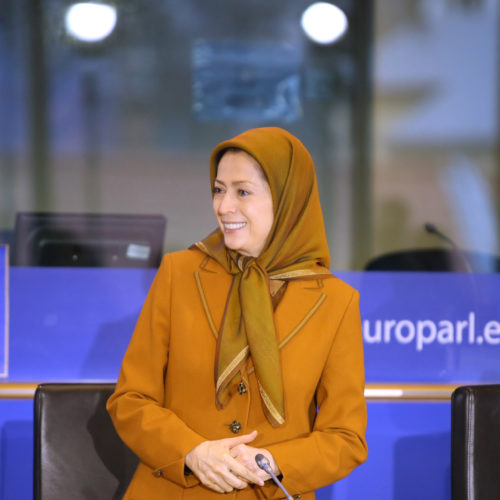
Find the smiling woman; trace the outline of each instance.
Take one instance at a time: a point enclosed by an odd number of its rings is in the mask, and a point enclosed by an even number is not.
[[[361,325],[357,292],[329,272],[329,257],[313,162],[302,142],[284,130],[272,127],[249,130],[216,146],[211,156],[210,171],[214,210],[220,227],[187,250],[166,255],[146,300],[124,360],[115,393],[110,398],[107,406],[119,435],[141,460],[126,494],[125,499],[219,499],[225,493],[238,500],[283,498],[268,473],[257,466],[256,455],[264,455],[274,475],[281,476],[284,487],[297,498],[314,500],[314,490],[341,479],[366,459],[366,413]]]
[[[218,165],[217,176],[214,183],[213,198],[213,208],[219,224],[220,229],[224,236],[225,247],[238,251],[241,255],[258,257],[263,249],[272,226],[274,217],[272,194],[263,170],[255,159],[244,151],[232,148],[224,153]]]

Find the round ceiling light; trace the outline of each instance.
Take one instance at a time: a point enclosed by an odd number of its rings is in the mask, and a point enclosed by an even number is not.
[[[348,21],[344,12],[338,7],[330,3],[324,2],[316,2],[308,7],[303,13],[301,19],[301,25],[304,31],[309,38],[316,43],[325,45],[333,43],[343,36],[348,27]]]
[[[116,7],[107,4],[95,2],[80,2],[72,5],[66,10],[65,24],[67,32],[76,39],[85,42],[98,42],[103,40],[111,34],[115,27],[117,19]]]

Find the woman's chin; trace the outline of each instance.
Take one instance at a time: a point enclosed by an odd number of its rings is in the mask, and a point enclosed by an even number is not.
[[[238,251],[242,246],[241,243],[240,239],[233,234],[230,234],[224,233],[224,240],[225,246],[229,249]]]
[[[233,250],[244,256],[252,256],[244,247],[244,246],[238,244],[233,241],[229,241],[225,239],[224,241],[225,245],[229,250]]]

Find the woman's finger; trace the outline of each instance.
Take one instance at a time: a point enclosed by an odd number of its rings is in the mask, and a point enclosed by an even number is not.
[[[232,473],[248,483],[253,483],[261,486],[265,483],[260,476],[253,470],[230,456],[228,456],[229,469],[230,469]]]
[[[248,485],[248,481],[241,477],[238,471],[233,470],[228,467],[230,466],[226,466],[217,470],[217,482],[228,491],[227,487],[229,487],[231,492],[232,489],[244,489]]]
[[[240,444],[233,447],[229,450],[232,457],[235,458],[244,454],[247,448],[244,444]]]
[[[206,487],[210,488],[210,489],[219,493],[225,493],[227,492],[215,483],[213,482],[204,483],[202,482]]]
[[[215,490],[214,485],[226,492],[232,491],[232,489],[243,489],[250,483],[254,483],[260,485],[264,484],[260,476],[256,474],[230,456],[230,450],[227,446],[227,441],[235,442],[233,438],[213,441],[206,441],[197,446],[187,454],[185,460],[186,464],[205,486]],[[256,433],[251,433],[248,435],[244,436],[243,440],[251,440],[255,438]]]
[[[267,480],[272,477],[266,472],[259,468],[255,460],[255,456],[260,453],[264,455],[269,460],[270,466],[274,473],[278,475],[280,474],[279,468],[272,455],[268,450],[255,448],[244,444],[236,446],[230,450],[231,455],[236,461],[255,473],[262,479]]]
[[[270,475],[266,472],[258,467],[255,461],[255,455],[250,455],[242,454],[235,457],[238,463],[239,463],[245,467],[250,471],[259,477],[263,481],[270,479]]]
[[[257,436],[257,431],[255,430],[250,433],[239,436],[229,438],[221,439],[220,441],[223,445],[228,447],[230,449],[234,447],[242,444],[246,444],[252,442]]]
[[[243,489],[247,487],[249,481],[243,479],[239,474],[246,473],[245,468],[236,463],[234,465],[237,470],[232,470],[229,465],[221,463],[215,466],[205,474],[200,477],[202,483],[214,490],[220,489],[227,493],[235,489]],[[218,488],[214,488],[215,485]]]

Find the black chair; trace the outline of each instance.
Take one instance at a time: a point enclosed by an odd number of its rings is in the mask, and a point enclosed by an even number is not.
[[[364,270],[369,271],[411,271],[434,272],[500,272],[500,260],[497,256],[475,252],[463,251],[459,251],[451,249],[433,248],[427,248],[425,249],[415,249],[398,251],[381,255],[372,259],[365,265]]]
[[[477,386],[463,386],[456,389],[452,395],[451,465],[452,483],[452,500],[500,500],[500,385],[479,385]]]
[[[136,457],[124,444],[116,433],[105,407],[106,402],[114,389],[114,384],[42,384],[36,389],[34,404],[35,445],[34,462],[34,500],[109,500],[122,498],[135,470],[138,461]]]

